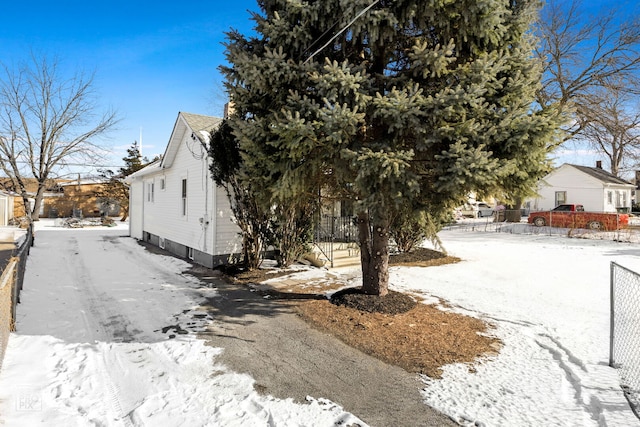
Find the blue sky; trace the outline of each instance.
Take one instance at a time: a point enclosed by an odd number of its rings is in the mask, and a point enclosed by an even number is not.
[[[101,107],[114,107],[123,118],[118,130],[112,133],[106,142],[113,153],[108,163],[122,164],[122,159],[133,142],[139,140],[142,128],[143,154],[149,157],[163,153],[179,111],[210,115],[221,116],[226,101],[218,66],[224,62],[224,33],[232,27],[247,33],[253,26],[248,10],[258,10],[255,0],[213,1],[182,0],[178,2],[119,0],[106,2],[76,1],[8,1],[2,5],[3,22],[0,28],[0,61],[10,66],[28,58],[31,51],[49,56],[57,56],[64,66],[73,71],[78,69],[96,72],[95,88],[100,95]]]
[[[50,56],[57,56],[70,71],[83,70],[96,72],[95,87],[99,93],[102,106],[115,108],[123,118],[118,130],[111,133],[106,143],[112,153],[105,166],[120,165],[128,147],[142,135],[142,154],[150,158],[164,152],[179,111],[217,116],[221,116],[226,98],[218,66],[224,63],[224,33],[232,27],[248,33],[253,25],[248,10],[258,10],[255,0],[158,2],[127,0],[114,0],[109,2],[51,1],[34,0],[27,2],[6,0],[2,7],[3,22],[0,28],[0,62],[11,65],[29,57],[31,51]],[[589,165],[596,163],[593,153],[569,146],[558,155],[557,163],[567,162]],[[602,0],[586,0],[583,5],[593,13],[606,2]],[[92,173],[90,167],[84,173]]]

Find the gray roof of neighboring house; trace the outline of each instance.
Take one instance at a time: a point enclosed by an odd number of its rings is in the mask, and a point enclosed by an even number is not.
[[[625,185],[634,185],[627,181],[617,177],[601,168],[595,167],[590,167],[578,165],[571,164],[569,165],[599,180],[604,183],[612,184]]]

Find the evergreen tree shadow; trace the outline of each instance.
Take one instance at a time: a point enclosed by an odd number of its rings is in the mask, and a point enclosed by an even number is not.
[[[318,300],[323,300],[327,297],[321,294],[309,293],[284,292],[262,285],[259,289],[252,287],[252,283],[234,282],[219,271],[198,267],[186,271],[217,291],[215,296],[206,297],[200,308],[205,310],[214,318],[214,322],[224,330],[224,325],[234,325],[247,326],[258,321],[262,317],[272,318],[282,314],[291,313],[295,310],[291,301]]]

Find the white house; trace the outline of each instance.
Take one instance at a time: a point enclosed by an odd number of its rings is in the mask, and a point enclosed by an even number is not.
[[[209,169],[210,161],[207,151],[209,132],[221,123],[220,118],[180,112],[175,123],[169,142],[162,159],[149,165],[126,178],[125,182],[130,186],[130,236],[155,245],[210,268],[228,262],[231,257],[241,252],[240,228],[233,222],[233,217],[225,190],[216,186],[210,175]]]
[[[540,183],[538,189],[538,197],[529,201],[530,210],[550,210],[560,204],[569,203],[582,204],[587,211],[600,212],[614,212],[622,210],[631,211],[632,193],[635,189],[634,185],[602,169],[601,163],[597,162],[596,167],[592,167],[569,164],[565,163],[547,175]]]
[[[14,196],[9,193],[4,191],[0,191],[0,226],[7,226],[10,220],[14,217]]]

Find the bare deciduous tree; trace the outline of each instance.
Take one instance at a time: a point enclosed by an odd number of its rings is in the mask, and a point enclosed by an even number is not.
[[[591,119],[593,94],[608,89],[635,94],[640,93],[640,19],[636,13],[631,13],[627,10],[612,8],[593,16],[587,16],[581,0],[548,0],[542,10],[538,26],[538,35],[541,41],[537,53],[545,64],[545,70],[542,87],[538,94],[538,103],[544,107],[554,104],[561,106],[566,114],[574,115],[567,130],[566,140],[579,135]]]
[[[585,105],[584,114],[586,118],[582,132],[583,138],[587,141],[599,152],[605,155],[610,162],[610,172],[618,177],[623,165],[632,166],[637,163],[640,158],[640,111],[636,102],[634,106],[634,96],[614,86],[597,91],[587,98],[590,102]]]
[[[34,202],[29,213],[32,219],[37,220],[47,180],[68,163],[92,164],[101,158],[101,150],[95,139],[113,129],[119,120],[116,113],[112,111],[98,113],[97,97],[94,91],[94,74],[77,73],[67,78],[62,72],[58,61],[32,54],[31,59],[15,68],[3,64],[4,75],[0,80],[0,168],[13,182],[15,190],[21,194],[27,210],[30,205],[29,198],[33,196]],[[34,179],[38,185],[36,194],[32,196],[27,191],[28,180]]]

